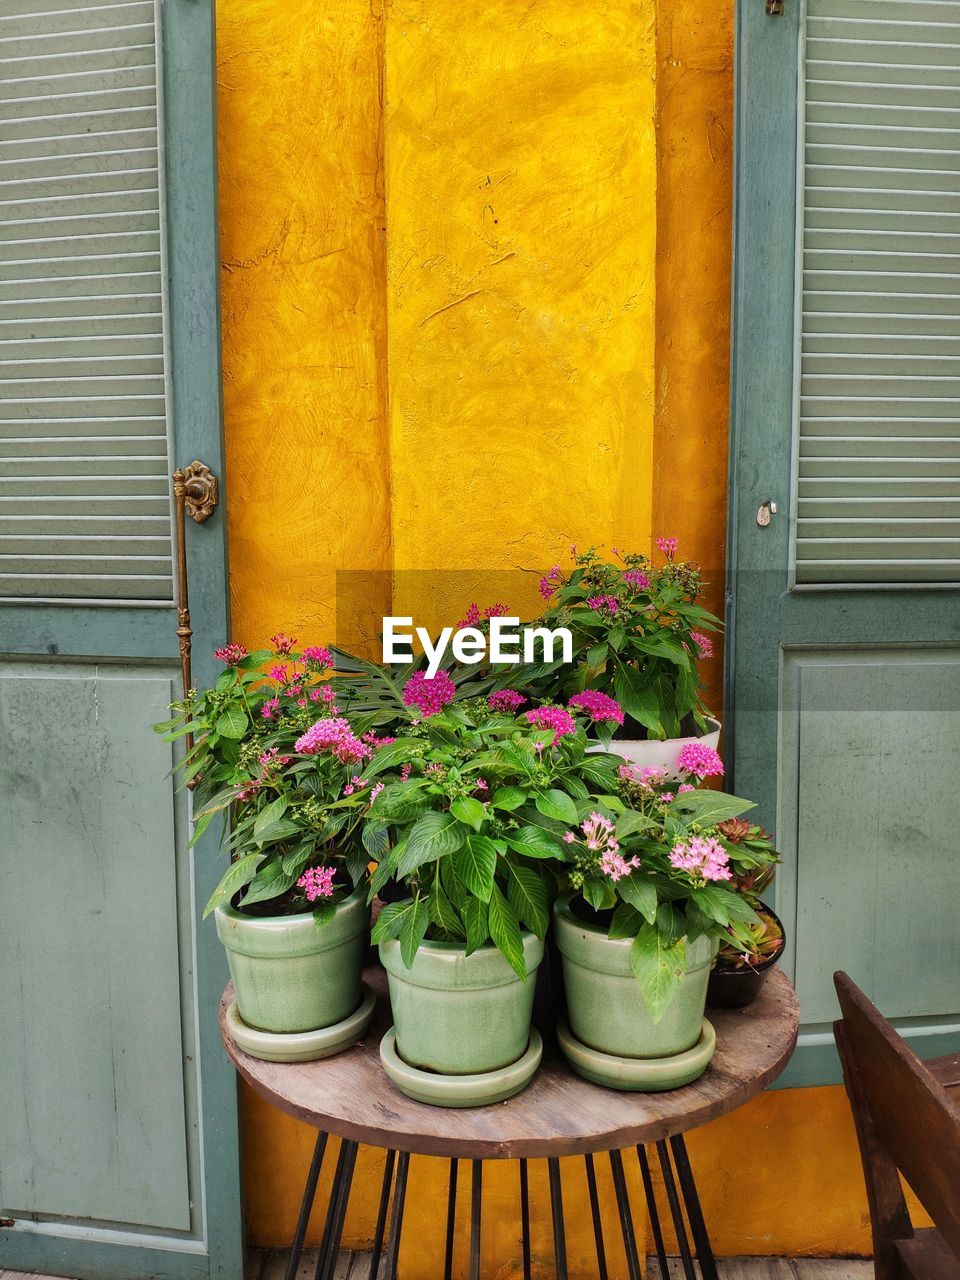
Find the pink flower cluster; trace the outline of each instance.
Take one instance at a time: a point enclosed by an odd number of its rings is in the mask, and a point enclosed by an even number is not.
[[[295,743],[296,753],[307,755],[329,752],[341,763],[358,763],[372,755],[372,749],[353,734],[347,719],[334,717],[319,720],[304,733]]]
[[[489,707],[492,711],[510,714],[514,713],[528,700],[516,691],[509,689],[504,689],[495,692],[488,696],[487,701]]]
[[[707,882],[713,882],[732,879],[728,856],[720,842],[714,837],[706,837],[692,836],[687,842],[679,841],[673,847],[668,858],[675,868],[686,871],[695,879]]]
[[[302,657],[303,661],[312,664],[316,664],[319,669],[325,669],[332,668],[334,664],[330,650],[325,647],[315,646],[310,646],[303,649]]]
[[[483,620],[489,621],[492,617],[505,616],[510,612],[505,604],[498,603],[490,606],[481,611],[476,602],[470,604],[464,618],[458,621],[456,625],[457,630],[468,628],[477,628]]]
[[[304,890],[308,901],[312,902],[320,898],[331,898],[334,892],[333,883],[336,872],[334,867],[309,868],[297,881],[298,887]]]
[[[248,656],[248,651],[243,644],[236,642],[232,642],[223,647],[219,648],[214,651],[214,657],[229,666],[235,666]]]
[[[690,632],[690,637],[696,647],[699,657],[704,658],[712,657],[714,652],[712,639],[704,633],[694,630]]]
[[[439,672],[432,678],[421,672],[416,672],[404,686],[402,698],[405,706],[417,708],[424,717],[430,717],[440,712],[444,706],[453,701],[456,690],[454,682],[446,672]]]
[[[619,851],[619,843],[614,837],[615,827],[613,822],[597,812],[592,812],[581,825],[581,829],[587,849],[600,854],[600,871],[616,883],[641,864],[637,857],[626,859]],[[571,843],[576,838],[569,831],[564,839]]]
[[[555,591],[563,583],[563,573],[560,565],[554,565],[545,576],[540,579],[538,590],[544,599],[549,600]]]
[[[588,598],[586,602],[588,607],[599,612],[605,612],[612,616],[618,613],[619,609],[619,603],[616,598],[608,594],[602,594]]]
[[[649,587],[649,576],[641,570],[637,569],[629,569],[623,572],[624,581],[628,584],[638,589],[644,589]]]
[[[269,720],[273,718],[279,708],[279,700],[276,698],[272,698],[265,701],[261,708],[261,714],[262,718]]]
[[[724,765],[718,753],[712,748],[699,741],[685,744],[676,760],[678,769],[702,779],[712,776],[722,776],[724,772]]]
[[[600,722],[608,722],[620,725],[624,724],[624,713],[622,708],[616,700],[599,691],[593,690],[586,690],[571,697],[568,701],[568,706],[572,708],[578,708],[583,711],[595,721]]]
[[[554,731],[554,737],[551,745],[555,746],[561,737],[571,734],[576,733],[576,724],[569,712],[562,708],[554,706],[543,706],[524,713],[526,719],[534,728]]]
[[[273,646],[276,652],[281,655],[289,655],[293,650],[297,643],[297,639],[289,636],[281,632],[270,638],[270,642]]]
[[[667,537],[661,536],[656,539],[656,546],[668,559],[672,559],[678,548],[678,539],[675,537]]]

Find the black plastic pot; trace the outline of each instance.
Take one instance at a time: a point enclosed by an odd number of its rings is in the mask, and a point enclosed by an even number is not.
[[[782,923],[774,911],[764,903],[759,903],[758,909],[773,920],[780,928],[783,937],[780,948],[775,955],[768,957],[753,966],[749,964],[736,968],[715,967],[709,978],[706,1005],[717,1008],[744,1008],[753,1003],[759,995],[769,972],[780,960],[785,946],[785,935]]]

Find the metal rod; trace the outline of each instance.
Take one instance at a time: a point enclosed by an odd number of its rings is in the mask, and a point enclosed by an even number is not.
[[[177,566],[177,631],[184,699],[188,696],[192,683],[191,658],[193,632],[190,616],[185,521],[187,515],[197,523],[203,523],[211,516],[218,502],[218,486],[216,478],[204,464],[196,460],[184,468],[178,468],[173,472],[172,480]],[[185,737],[185,749],[188,753],[193,747],[193,735],[188,733]]]
[[[315,1197],[328,1137],[326,1132],[318,1131],[317,1137],[300,1207],[299,1214],[284,1280],[294,1280],[300,1261],[306,1232]]]
[[[640,1280],[640,1266],[621,1153],[617,1151],[611,1151],[609,1155],[621,1225],[629,1278],[633,1280]]]
[[[448,1196],[444,1264],[444,1280],[451,1280],[456,1212],[456,1202],[458,1175],[458,1159],[453,1157],[450,1161],[450,1166],[448,1182]]]
[[[393,1149],[386,1151],[386,1158],[384,1169],[381,1192],[368,1280],[376,1280],[382,1254],[387,1216],[396,1158],[396,1153]],[[290,1276],[285,1280],[293,1280]]]
[[[660,1270],[661,1280],[669,1280],[668,1266],[657,1202],[655,1196],[649,1164],[644,1144],[638,1144],[636,1148],[655,1248]]]
[[[558,1158],[551,1156],[548,1160],[548,1168],[556,1274],[559,1280],[567,1280],[567,1265],[562,1196],[562,1183]]]
[[[409,1152],[399,1152],[390,1233],[390,1241],[387,1258],[387,1280],[395,1280],[402,1228],[409,1162]]]
[[[333,1189],[327,1223],[317,1269],[317,1280],[332,1280],[336,1266],[358,1150],[358,1143],[345,1139],[341,1139],[341,1151],[343,1158],[342,1168],[339,1160]]]
[[[470,1280],[479,1280],[480,1268],[482,1198],[482,1160],[475,1158],[472,1162],[471,1210],[470,1245]]]
[[[521,1158],[519,1162],[520,1195],[521,1199],[521,1237],[523,1261],[523,1274],[524,1280],[531,1280],[531,1252],[528,1173],[527,1159]]]
[[[681,1207],[670,1162],[669,1151],[665,1141],[661,1140],[656,1143],[662,1172],[664,1185],[675,1229],[685,1280],[696,1280],[696,1276]]]
[[[591,1153],[584,1156],[585,1162],[588,1191],[596,1247],[598,1270],[598,1280],[607,1280],[607,1271],[603,1233],[603,1225],[599,1202],[594,1161]]]
[[[674,1161],[697,1253],[697,1258],[703,1280],[718,1280],[717,1268],[704,1217],[695,1180],[682,1133],[671,1137],[670,1142]]]

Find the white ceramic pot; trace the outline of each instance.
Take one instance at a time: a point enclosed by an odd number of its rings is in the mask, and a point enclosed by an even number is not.
[[[682,775],[677,769],[677,762],[684,746],[697,741],[717,751],[721,729],[720,721],[708,718],[708,732],[699,736],[660,740],[652,739],[639,740],[627,739],[615,739],[610,743],[609,752],[619,756],[638,769],[647,767],[668,769],[668,780],[677,782]],[[588,751],[605,751],[601,745],[590,747]]]

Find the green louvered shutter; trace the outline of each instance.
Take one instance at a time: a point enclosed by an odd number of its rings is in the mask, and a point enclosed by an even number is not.
[[[84,4],[13,0],[0,8],[0,398],[0,594],[6,598],[162,602],[172,599],[172,575],[162,241],[158,28],[152,0]]]
[[[795,563],[799,583],[960,581],[960,4],[952,0],[807,0],[801,134],[803,273]]]

